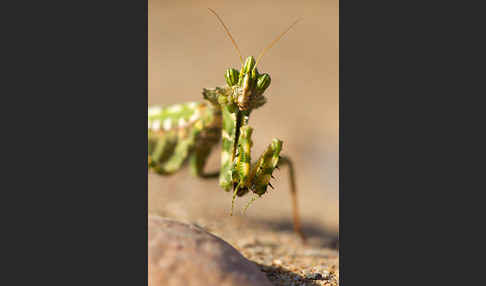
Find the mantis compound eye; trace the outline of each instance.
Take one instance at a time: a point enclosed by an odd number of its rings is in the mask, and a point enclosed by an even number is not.
[[[227,70],[225,75],[225,79],[227,83],[230,87],[236,85],[237,85],[239,78],[239,71],[238,71],[235,69],[230,68],[230,69]]]
[[[254,67],[256,63],[254,58],[251,56],[247,58],[243,66],[242,71],[243,74],[247,74],[251,72]]]
[[[271,82],[271,79],[269,75],[267,74],[261,74],[263,75],[259,75],[257,82],[257,88],[260,93],[262,93],[267,89]]]

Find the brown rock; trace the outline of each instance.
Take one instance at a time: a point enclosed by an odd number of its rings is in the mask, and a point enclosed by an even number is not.
[[[203,286],[207,285],[234,286],[252,285],[257,286],[271,286],[270,282],[254,263],[249,261],[230,245],[221,239],[196,226],[186,224],[157,216],[149,215],[148,224],[148,286],[177,286],[181,285],[188,286]]]

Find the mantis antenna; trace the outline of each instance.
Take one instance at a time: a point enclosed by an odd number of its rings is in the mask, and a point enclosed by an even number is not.
[[[238,53],[240,60],[240,61],[243,66],[243,59],[241,55],[241,52],[238,47],[229,30],[222,20],[216,12],[210,8],[208,8],[210,12],[212,12],[217,18],[224,28],[227,34],[231,40],[235,47]]]
[[[295,21],[283,32],[274,40],[261,52],[257,59],[254,67],[253,70],[255,69],[258,63],[265,53],[276,43],[295,25],[301,20],[303,19],[301,18],[300,18]]]

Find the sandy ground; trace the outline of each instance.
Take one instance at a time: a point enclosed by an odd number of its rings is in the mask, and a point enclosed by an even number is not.
[[[258,263],[276,285],[335,285],[338,273],[338,252],[336,248],[338,233],[338,175],[338,1],[171,1],[149,0],[149,104],[171,104],[202,99],[201,91],[203,87],[213,87],[224,84],[224,72],[229,67],[239,68],[238,56],[215,17],[207,11],[208,6],[217,11],[229,27],[244,56],[255,56],[295,19],[304,18],[266,54],[259,66],[259,71],[269,73],[273,80],[266,93],[269,103],[253,113],[249,123],[254,127],[252,157],[257,157],[275,136],[284,141],[283,153],[293,158],[296,167],[301,213],[304,230],[310,238],[309,246],[302,246],[292,232],[290,200],[287,171],[283,168],[275,174],[274,189],[252,204],[245,214],[240,213],[250,197],[238,198],[234,216],[229,216],[231,205],[231,194],[223,191],[214,180],[202,181],[189,175],[188,169],[170,177],[149,176],[149,212],[155,213],[198,224],[228,241],[250,259]],[[216,170],[219,166],[219,152],[215,152],[210,158],[207,170]]]

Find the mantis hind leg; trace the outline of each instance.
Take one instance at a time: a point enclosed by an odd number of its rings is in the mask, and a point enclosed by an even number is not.
[[[171,158],[175,151],[176,147],[177,140],[173,137],[169,136],[164,136],[157,134],[149,134],[149,143],[148,167],[157,173],[161,175],[166,175],[171,174],[165,170],[164,166],[167,161]]]
[[[219,171],[211,172],[204,172],[205,165],[210,154],[212,149],[212,146],[201,145],[196,147],[190,157],[190,166],[192,174],[201,178],[206,179],[217,179],[220,173]]]
[[[204,171],[205,166],[208,158],[214,146],[216,146],[219,141],[221,137],[221,129],[219,126],[213,127],[205,129],[198,133],[197,144],[194,145],[194,149],[190,156],[190,166],[192,174],[199,177],[203,179],[214,179],[219,177],[220,172],[218,171],[208,173]]]
[[[200,130],[195,128],[190,130],[182,130],[177,133],[172,134],[161,139],[161,141],[166,140],[171,143],[158,143],[164,145],[163,151],[160,152],[159,160],[154,160],[153,165],[153,169],[158,173],[162,175],[169,175],[174,173],[181,169],[186,160],[193,152],[196,141],[196,138],[200,131]],[[157,145],[152,155],[154,157],[156,153],[158,145]],[[170,151],[166,146],[171,145]]]
[[[152,167],[156,173],[163,175],[169,175],[174,173],[178,171],[182,166],[184,162],[190,154],[190,150],[193,145],[188,142],[180,142],[173,148],[173,152],[169,153],[171,154],[165,157],[166,160],[162,161],[156,161],[152,162]]]
[[[293,220],[294,230],[301,238],[305,242],[306,239],[301,229],[301,225],[300,220],[298,205],[297,190],[295,180],[295,172],[293,164],[289,157],[285,156],[281,156],[279,162],[279,166],[288,165],[289,175],[290,191],[291,195],[293,215]]]

